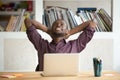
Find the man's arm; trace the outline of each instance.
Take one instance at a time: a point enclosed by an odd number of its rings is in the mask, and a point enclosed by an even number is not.
[[[65,37],[66,39],[70,36],[74,34],[84,30],[85,28],[89,26],[93,28],[97,27],[96,26],[96,23],[92,21],[87,21],[83,23],[70,30],[66,32],[66,36]]]
[[[47,31],[47,27],[46,29],[45,26],[39,24],[38,26],[38,22],[34,21],[34,22],[28,18],[25,19],[25,23],[27,30],[26,31],[28,38],[33,44],[36,49],[36,50],[40,50],[42,49],[45,50],[43,48],[45,47],[43,47],[45,44],[46,43],[48,42],[44,40],[41,36],[36,29],[39,29],[44,31],[45,33]]]
[[[76,43],[77,48],[78,52],[80,52],[85,48],[87,44],[92,38],[94,34],[95,30],[94,27],[95,29],[96,25],[93,21],[88,21],[86,22],[85,22],[71,30],[71,34],[70,32],[71,35],[81,31],[83,31],[78,37],[78,38],[72,41],[75,43]]]
[[[97,27],[96,26],[95,22],[91,21],[87,21],[83,23],[74,28],[69,31],[69,35],[72,35],[79,32],[84,30],[85,28],[89,26],[93,28]]]
[[[25,21],[26,28],[28,28],[32,25],[34,25],[36,29],[39,29],[43,31],[44,32],[49,33],[48,28],[40,23],[34,20],[32,20],[28,18],[26,18]]]
[[[43,30],[42,31],[47,33],[48,32],[48,28],[44,25],[39,22],[35,21],[36,20],[31,20],[32,23],[36,28],[37,29]]]

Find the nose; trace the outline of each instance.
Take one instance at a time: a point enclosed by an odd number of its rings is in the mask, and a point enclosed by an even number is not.
[[[61,25],[59,22],[57,26],[60,27]]]

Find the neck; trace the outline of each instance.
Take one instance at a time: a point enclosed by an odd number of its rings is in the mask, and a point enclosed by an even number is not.
[[[59,43],[62,39],[65,39],[62,37],[58,37],[60,38],[53,38],[53,39],[55,43]]]

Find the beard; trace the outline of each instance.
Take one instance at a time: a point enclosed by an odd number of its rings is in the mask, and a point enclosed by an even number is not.
[[[54,32],[53,35],[53,36],[58,38],[59,37],[64,37],[65,35],[65,33],[58,33]]]

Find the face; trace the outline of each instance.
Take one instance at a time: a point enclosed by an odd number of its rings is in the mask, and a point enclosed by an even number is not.
[[[53,23],[52,28],[53,35],[58,36],[56,37],[61,37],[65,35],[66,34],[66,30],[67,30],[66,24],[64,20],[58,19],[60,20],[57,20]]]

